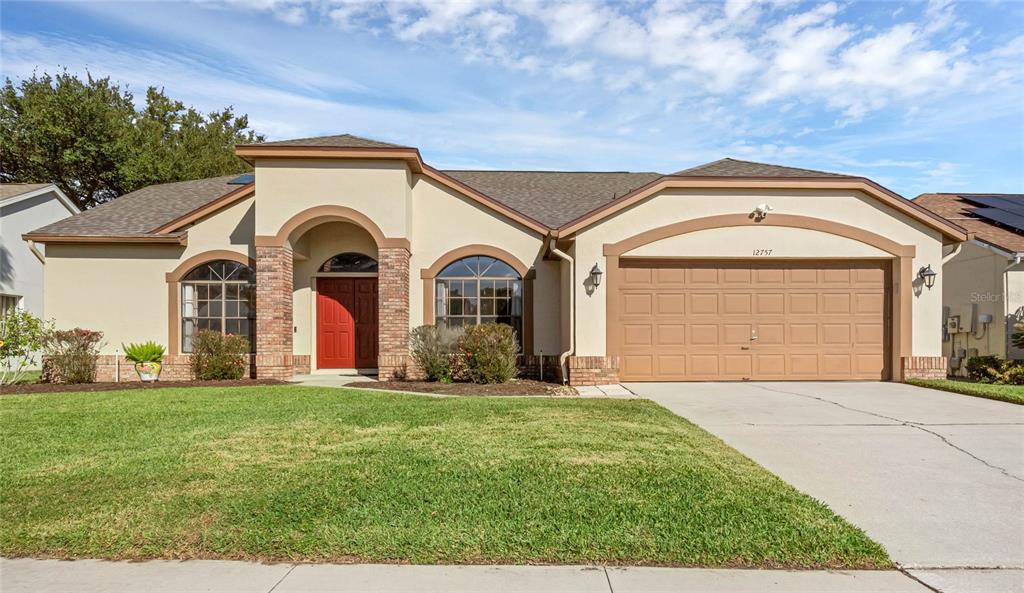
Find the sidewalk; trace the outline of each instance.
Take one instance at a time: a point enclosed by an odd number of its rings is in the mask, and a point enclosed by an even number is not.
[[[65,561],[3,558],[0,562],[0,590],[4,593],[193,593],[205,592],[252,593],[421,593],[546,593],[638,593],[642,592],[689,593],[926,593],[930,590],[897,571],[789,571],[576,566],[427,566],[389,565],[267,564],[232,561],[172,561],[114,562],[91,560]]]

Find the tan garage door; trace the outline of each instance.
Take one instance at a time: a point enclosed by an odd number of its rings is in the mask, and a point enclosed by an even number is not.
[[[889,263],[884,261],[801,261],[797,262],[648,260],[622,258],[612,295],[609,335],[610,354],[621,356],[621,379],[634,381],[695,380],[812,380],[886,379],[889,375]]]

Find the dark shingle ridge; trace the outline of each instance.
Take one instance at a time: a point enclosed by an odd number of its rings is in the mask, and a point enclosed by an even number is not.
[[[850,175],[816,170],[792,167],[728,158],[725,158],[679,171],[672,174],[674,176],[711,176],[734,177],[829,177],[851,177]]]
[[[265,142],[255,146],[286,146],[309,147],[340,148],[412,148],[407,146],[384,142],[350,134],[332,135],[302,138]]]

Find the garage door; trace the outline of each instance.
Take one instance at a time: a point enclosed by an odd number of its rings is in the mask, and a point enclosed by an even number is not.
[[[609,352],[620,357],[622,381],[708,380],[814,380],[887,379],[889,374],[889,263],[884,261],[801,261],[797,262],[646,260],[622,258],[611,298],[615,298],[609,321]]]

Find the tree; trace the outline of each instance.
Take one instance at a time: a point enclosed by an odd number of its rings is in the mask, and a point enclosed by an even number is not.
[[[261,142],[264,138],[249,128],[247,115],[235,116],[231,107],[205,114],[168,97],[163,90],[151,87],[147,90],[144,107],[136,107],[134,95],[105,78],[96,79],[87,73],[85,81],[66,71],[54,76],[45,73],[22,80],[17,85],[8,78],[0,92],[0,180],[7,182],[53,182],[80,207],[85,209],[148,185],[246,172],[250,168],[233,154],[235,144]]]

